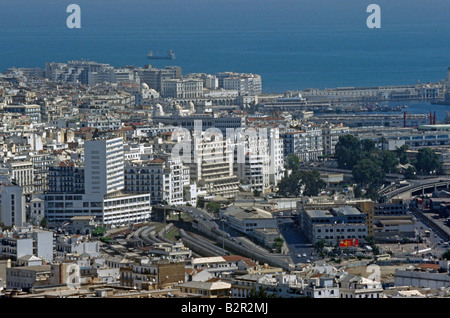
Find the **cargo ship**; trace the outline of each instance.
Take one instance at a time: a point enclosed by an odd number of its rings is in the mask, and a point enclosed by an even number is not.
[[[156,51],[156,54],[153,53],[153,51],[150,51],[147,56],[149,60],[150,59],[167,59],[171,60],[175,59],[175,55],[173,51],[174,50],[169,50],[166,55],[158,55]]]

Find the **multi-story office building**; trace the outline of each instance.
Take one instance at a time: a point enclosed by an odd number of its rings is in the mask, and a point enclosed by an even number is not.
[[[280,136],[279,128],[267,126],[262,126],[260,122],[250,126],[247,122],[247,127],[244,129],[239,129],[233,130],[233,134],[226,134],[230,139],[230,145],[234,152],[234,169],[235,173],[244,183],[251,184],[259,184],[265,188],[276,187],[279,182],[284,176],[284,153],[283,140]],[[262,191],[261,188],[256,190]]]
[[[278,128],[271,128],[268,133],[268,137],[270,160],[269,177],[269,181],[272,186],[276,187],[281,180],[284,176],[285,169],[284,158],[284,151],[283,138],[281,138],[280,133]]]
[[[106,65],[97,71],[92,71],[88,72],[88,83],[90,86],[94,86],[97,84],[106,82],[111,83],[128,83],[135,82],[134,70],[129,69],[117,68],[107,65]]]
[[[203,97],[203,81],[200,79],[186,78],[181,79],[165,79],[161,80],[161,90],[160,92],[162,97],[171,98],[187,99],[194,98],[198,98]]]
[[[86,193],[91,194],[97,194],[104,195],[119,191],[124,189],[124,161],[123,138],[119,137],[120,138],[106,139],[102,139],[86,141],[84,146],[85,150],[84,154],[85,160],[85,183]]]
[[[243,134],[242,137],[238,136],[234,153],[234,162],[236,174],[244,184],[249,184],[252,191],[258,191],[263,194],[270,185],[270,180],[269,176],[270,170],[270,154],[268,136],[261,132],[253,134]]]
[[[96,217],[96,222],[103,224],[123,224],[141,222],[151,218],[150,193],[132,194],[123,192],[125,185],[125,173],[124,160],[123,137],[108,139],[99,139],[86,141],[84,155],[85,159],[84,168],[84,194],[63,192],[59,193],[46,193],[45,198],[46,217],[51,222],[61,222],[68,221],[76,216],[91,215]]]
[[[162,80],[169,79],[181,79],[181,67],[169,66],[163,69],[158,69],[150,67],[143,69],[138,70],[138,75],[140,79],[140,84],[144,83],[148,85],[148,87],[157,91],[161,93],[162,84]]]
[[[367,216],[356,207],[346,206],[327,209],[308,210],[302,209],[302,228],[310,242],[314,243],[322,239],[328,242],[331,246],[335,246],[339,244],[340,240],[345,239],[357,239],[359,243],[364,242],[368,232],[366,220]]]
[[[319,126],[313,125],[304,125],[301,130],[288,129],[284,131],[280,134],[283,139],[284,145],[284,152],[285,156],[292,154],[296,155],[303,162],[314,161],[323,155],[323,148],[322,131]]]

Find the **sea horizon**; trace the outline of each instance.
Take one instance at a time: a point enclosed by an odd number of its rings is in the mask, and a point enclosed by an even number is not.
[[[164,67],[168,65],[181,66],[183,73],[214,73],[228,71],[261,74],[264,93],[280,93],[290,90],[302,90],[307,88],[368,87],[388,85],[410,85],[419,82],[438,82],[445,78],[447,69],[450,65],[450,42],[445,40],[450,32],[450,25],[447,14],[450,4],[442,1],[377,1],[381,9],[381,29],[369,29],[366,25],[366,8],[371,1],[344,0],[338,4],[328,0],[320,0],[313,4],[300,0],[257,0],[220,0],[216,1],[198,0],[189,1],[179,0],[133,0],[126,7],[123,0],[74,1],[81,6],[82,29],[69,29],[66,25],[68,1],[46,0],[30,3],[25,0],[18,0],[10,5],[0,4],[0,71],[13,67],[45,67],[45,62],[63,62],[84,59],[121,67],[126,65]],[[163,53],[171,49],[175,50],[176,60],[147,60],[146,55],[151,50]]]

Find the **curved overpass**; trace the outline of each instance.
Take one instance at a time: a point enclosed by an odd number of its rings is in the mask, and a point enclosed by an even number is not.
[[[418,180],[410,180],[408,185],[391,191],[384,194],[385,197],[389,200],[395,197],[403,199],[408,199],[414,196],[427,194],[432,192],[437,189],[437,190],[448,189],[450,186],[450,177],[441,177],[441,178]]]

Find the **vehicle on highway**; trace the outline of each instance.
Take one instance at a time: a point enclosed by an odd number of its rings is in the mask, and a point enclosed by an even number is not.
[[[391,256],[390,254],[379,254],[381,255],[376,255],[376,259],[377,261],[388,260],[392,257]]]

